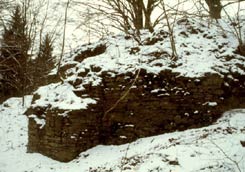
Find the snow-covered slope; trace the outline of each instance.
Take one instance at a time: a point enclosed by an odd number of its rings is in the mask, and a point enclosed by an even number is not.
[[[209,23],[209,21],[197,19],[183,18],[178,21],[174,29],[175,41],[178,57],[177,61],[173,62],[171,59],[172,50],[167,27],[163,28],[153,33],[142,31],[141,38],[142,45],[138,45],[137,41],[124,35],[112,36],[92,44],[79,46],[76,50],[70,53],[66,54],[62,62],[62,66],[66,69],[62,84],[44,86],[36,92],[41,96],[39,101],[35,102],[34,106],[39,106],[39,102],[41,107],[44,101],[52,99],[49,103],[51,105],[66,102],[66,106],[76,104],[93,103],[97,100],[79,99],[74,97],[70,103],[67,100],[59,97],[69,97],[70,91],[65,92],[61,87],[76,91],[85,90],[84,85],[90,84],[96,86],[101,84],[103,72],[110,73],[112,77],[119,74],[124,74],[128,72],[136,73],[140,69],[146,70],[149,73],[157,74],[164,70],[169,70],[182,76],[196,78],[201,77],[208,73],[215,73],[220,75],[232,73],[245,74],[244,61],[245,63],[245,57],[235,53],[238,45],[238,42],[231,29],[230,23],[224,20],[220,20],[219,23]],[[105,45],[106,49],[104,53],[100,53],[96,54],[92,57],[86,58],[83,60],[76,60],[77,55],[84,56],[83,52],[89,49],[92,50],[101,45]],[[73,83],[81,79],[81,83],[73,87]],[[55,92],[57,94],[51,94]],[[60,100],[58,103],[56,100]]]
[[[26,153],[27,135],[27,117],[22,114],[30,104],[31,96],[27,96],[24,108],[21,98],[12,98],[0,105],[0,171],[3,172],[91,172],[104,172],[108,171],[119,172],[161,172],[165,171],[170,172],[178,171],[183,172],[211,172],[209,171],[222,172],[231,171],[238,172],[245,171],[245,149],[244,145],[245,137],[245,110],[238,109],[226,112],[220,120],[215,124],[211,126],[203,128],[190,130],[182,132],[177,132],[141,139],[129,144],[118,146],[98,146],[85,152],[80,154],[80,157],[68,163],[61,163],[48,158],[39,154],[31,153],[33,154]]]

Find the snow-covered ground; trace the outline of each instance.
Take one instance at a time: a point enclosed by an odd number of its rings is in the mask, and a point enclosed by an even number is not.
[[[107,172],[111,171],[116,172],[171,172],[213,172],[245,172],[245,149],[244,145],[245,137],[245,109],[239,109],[226,112],[220,120],[215,124],[211,126],[203,128],[171,133],[148,138],[140,139],[132,143],[119,146],[104,146],[100,145],[80,154],[80,157],[68,163],[64,163],[58,162],[36,153],[27,153],[27,126],[28,122],[27,117],[22,114],[30,105],[31,96],[26,96],[25,104],[23,108],[21,98],[12,98],[0,105],[0,172]]]

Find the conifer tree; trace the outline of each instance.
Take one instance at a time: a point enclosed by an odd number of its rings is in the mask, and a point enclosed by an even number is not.
[[[37,87],[39,85],[42,84],[37,82],[41,79],[43,84],[47,83],[47,76],[50,71],[54,68],[55,64],[53,53],[53,49],[52,40],[48,33],[46,34],[44,38],[41,42],[41,46],[40,44],[38,55],[36,59],[35,60],[35,72],[34,81],[36,84]]]
[[[27,27],[26,20],[22,13],[21,7],[19,6],[17,6],[14,11],[12,15],[11,20],[9,24],[9,26],[4,28],[3,39],[3,47],[1,51],[3,57],[8,57],[13,56],[19,60],[21,61],[27,58],[27,54],[30,47],[30,42],[27,33]],[[24,59],[19,59],[22,58]]]
[[[1,54],[0,61],[4,64],[5,68],[3,75],[4,76],[3,81],[3,86],[6,94],[9,94],[9,96],[17,96],[24,95],[27,84],[27,73],[28,51],[30,47],[30,41],[27,34],[27,26],[25,17],[20,6],[16,6],[12,15],[10,21],[4,30],[2,37],[2,45],[0,50]]]

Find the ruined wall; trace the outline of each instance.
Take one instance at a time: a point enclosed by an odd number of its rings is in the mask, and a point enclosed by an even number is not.
[[[78,156],[80,152],[99,144],[121,144],[133,141],[138,138],[160,134],[173,131],[199,127],[208,125],[214,122],[225,111],[232,108],[245,108],[245,77],[237,74],[233,74],[223,77],[217,74],[209,74],[200,78],[191,78],[180,76],[176,73],[166,70],[157,75],[141,70],[135,85],[131,88],[131,84],[135,78],[135,74],[129,72],[112,77],[106,72],[101,73],[103,80],[100,86],[94,87],[90,85],[85,86],[86,90],[81,92],[74,92],[79,96],[87,94],[91,97],[99,99],[97,105],[90,105],[87,110],[66,111],[62,110],[36,107],[27,111],[26,115],[36,114],[39,119],[45,119],[47,123],[43,126],[33,118],[29,118],[29,133],[28,152],[38,152],[57,160],[66,162],[71,160]],[[130,92],[114,109],[106,113],[130,87]]]

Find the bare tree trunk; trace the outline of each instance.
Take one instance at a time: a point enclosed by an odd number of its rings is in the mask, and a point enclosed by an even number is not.
[[[145,22],[145,28],[149,30],[151,32],[153,32],[153,27],[151,21],[151,16],[153,11],[155,7],[155,3],[159,0],[148,0],[147,6],[148,7],[144,8]]]
[[[61,61],[62,61],[64,53],[65,42],[66,30],[67,19],[69,4],[70,4],[70,0],[67,0],[65,12],[64,24],[63,33],[63,38],[62,45],[61,54],[58,62],[57,71],[57,76],[59,76],[60,72]]]
[[[205,0],[205,1],[207,4],[209,8],[209,13],[210,17],[215,19],[219,19],[221,18],[221,14],[222,8],[223,8],[220,0]]]
[[[143,10],[144,4],[143,0],[127,0],[127,1],[130,6],[131,7],[126,10],[133,11],[129,14],[131,14],[132,21],[135,28],[138,34],[140,29],[143,29],[144,25],[143,27]]]
[[[136,5],[137,3],[136,8],[136,24],[137,30],[143,29],[143,0],[136,0]]]
[[[176,16],[175,16],[173,24],[171,25],[168,14],[167,15],[167,11],[166,9],[164,0],[161,1],[163,12],[165,16],[166,21],[169,32],[169,36],[172,52],[172,53],[171,57],[173,61],[176,61],[178,58],[177,50],[176,48],[176,44],[174,36],[174,25],[176,18]]]

